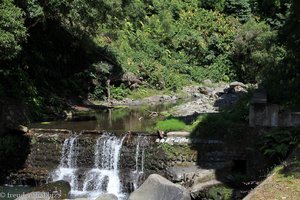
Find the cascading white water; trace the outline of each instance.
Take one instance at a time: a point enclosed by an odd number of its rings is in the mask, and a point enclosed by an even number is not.
[[[65,180],[69,182],[71,186],[71,197],[83,197],[93,198],[98,196],[104,193],[111,193],[116,195],[121,199],[125,196],[121,194],[121,187],[119,175],[119,171],[118,166],[121,148],[126,135],[121,139],[120,139],[115,136],[107,134],[104,134],[97,139],[94,149],[94,164],[93,168],[85,172],[81,183],[79,183],[79,178],[77,173],[81,166],[77,166],[77,159],[79,152],[78,136],[72,136],[64,141],[62,149],[62,154],[60,164],[56,170],[51,174],[52,181]]]
[[[119,171],[118,166],[121,148],[124,140],[126,136],[124,136],[121,140],[114,136],[105,134],[98,138],[95,147],[95,155],[94,168],[90,170],[86,173],[85,179],[83,185],[83,191],[93,196],[98,195],[104,193],[110,193],[114,194],[118,196],[122,196],[119,176]]]
[[[71,137],[67,138],[64,142],[62,149],[62,153],[59,166],[58,167],[51,175],[52,180],[54,181],[61,180],[65,180],[69,182],[72,190],[71,193],[78,187],[78,179],[76,175],[77,168],[76,164],[77,158],[79,152],[78,137],[80,135],[72,135]]]
[[[142,138],[143,140],[142,136],[138,136],[137,139],[136,149],[135,160],[136,161],[135,166],[135,171],[132,172],[133,178],[133,189],[135,190],[137,189],[140,176],[144,173],[144,154],[145,150],[143,145],[141,145],[141,141],[143,141]]]

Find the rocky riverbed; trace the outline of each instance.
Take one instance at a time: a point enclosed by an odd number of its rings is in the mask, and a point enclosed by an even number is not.
[[[213,83],[209,80],[205,80],[203,85],[191,86],[187,86],[177,93],[172,95],[156,95],[148,97],[141,99],[133,99],[125,98],[121,100],[110,99],[112,100],[101,103],[105,106],[129,106],[152,105],[165,104],[170,103],[179,104],[170,111],[173,116],[187,116],[196,114],[207,113],[212,113],[217,112],[221,109],[225,107],[231,106],[236,103],[241,96],[247,93],[249,86],[244,84],[240,82],[224,83]]]

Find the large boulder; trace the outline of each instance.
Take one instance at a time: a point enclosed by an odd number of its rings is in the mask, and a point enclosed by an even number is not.
[[[53,182],[43,185],[39,186],[34,189],[34,191],[40,192],[44,192],[51,195],[52,198],[50,199],[66,199],[69,197],[69,193],[71,189],[70,184],[66,181],[61,180],[59,181]]]
[[[118,197],[117,196],[113,194],[107,193],[108,194],[103,194],[100,196],[95,199],[97,200],[118,200]]]
[[[161,176],[156,174],[151,174],[146,180],[140,187],[129,196],[129,200],[146,200],[144,199],[151,200],[191,200],[190,194],[189,194],[188,190],[183,187],[184,186],[177,185],[173,183]]]

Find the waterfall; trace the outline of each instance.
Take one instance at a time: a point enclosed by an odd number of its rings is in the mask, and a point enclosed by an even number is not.
[[[94,198],[104,193],[110,193],[114,194],[121,199],[125,197],[121,193],[121,187],[119,175],[119,171],[118,166],[121,148],[126,135],[121,139],[120,139],[113,135],[107,134],[102,134],[96,141],[94,149],[94,164],[92,169],[81,169],[76,163],[79,152],[78,136],[72,136],[68,138],[64,141],[62,149],[62,153],[60,163],[58,167],[51,175],[53,181],[61,180],[65,180],[69,182],[71,186],[71,197],[85,197]],[[81,179],[83,181],[79,181],[78,170],[83,171]]]
[[[142,136],[138,136],[137,139],[136,149],[135,158],[135,169],[132,173],[133,179],[133,189],[136,190],[138,186],[140,177],[144,172],[144,151],[145,153],[144,145],[140,143],[144,141]]]
[[[90,170],[86,173],[85,178],[83,185],[83,191],[91,194],[94,193],[102,194],[103,193],[110,193],[114,194],[118,196],[122,196],[119,175],[118,162],[119,164],[120,151],[124,140],[126,136],[124,136],[120,141],[116,136],[112,136],[107,134],[105,134],[98,138],[95,147],[95,155],[94,168]]]
[[[62,149],[62,153],[59,166],[51,175],[52,180],[54,181],[61,180],[65,180],[69,182],[73,191],[78,187],[78,179],[76,174],[77,170],[76,162],[79,151],[78,138],[79,135],[72,135],[72,136],[68,138],[64,141]]]

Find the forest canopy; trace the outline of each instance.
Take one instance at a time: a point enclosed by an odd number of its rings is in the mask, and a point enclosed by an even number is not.
[[[176,91],[185,85],[199,83],[207,78],[215,82],[237,80],[246,83],[258,83],[266,88],[272,101],[285,104],[299,104],[300,98],[296,91],[300,86],[300,70],[299,66],[300,42],[300,3],[295,0],[223,0],[219,1],[179,0],[38,0],[0,0],[0,96],[16,98],[35,108],[46,105],[59,108],[66,99],[76,96],[87,98],[101,99],[106,97],[105,82],[129,71],[145,82],[146,87],[162,90],[166,89]],[[127,90],[126,86],[116,84],[111,86],[120,90]]]

